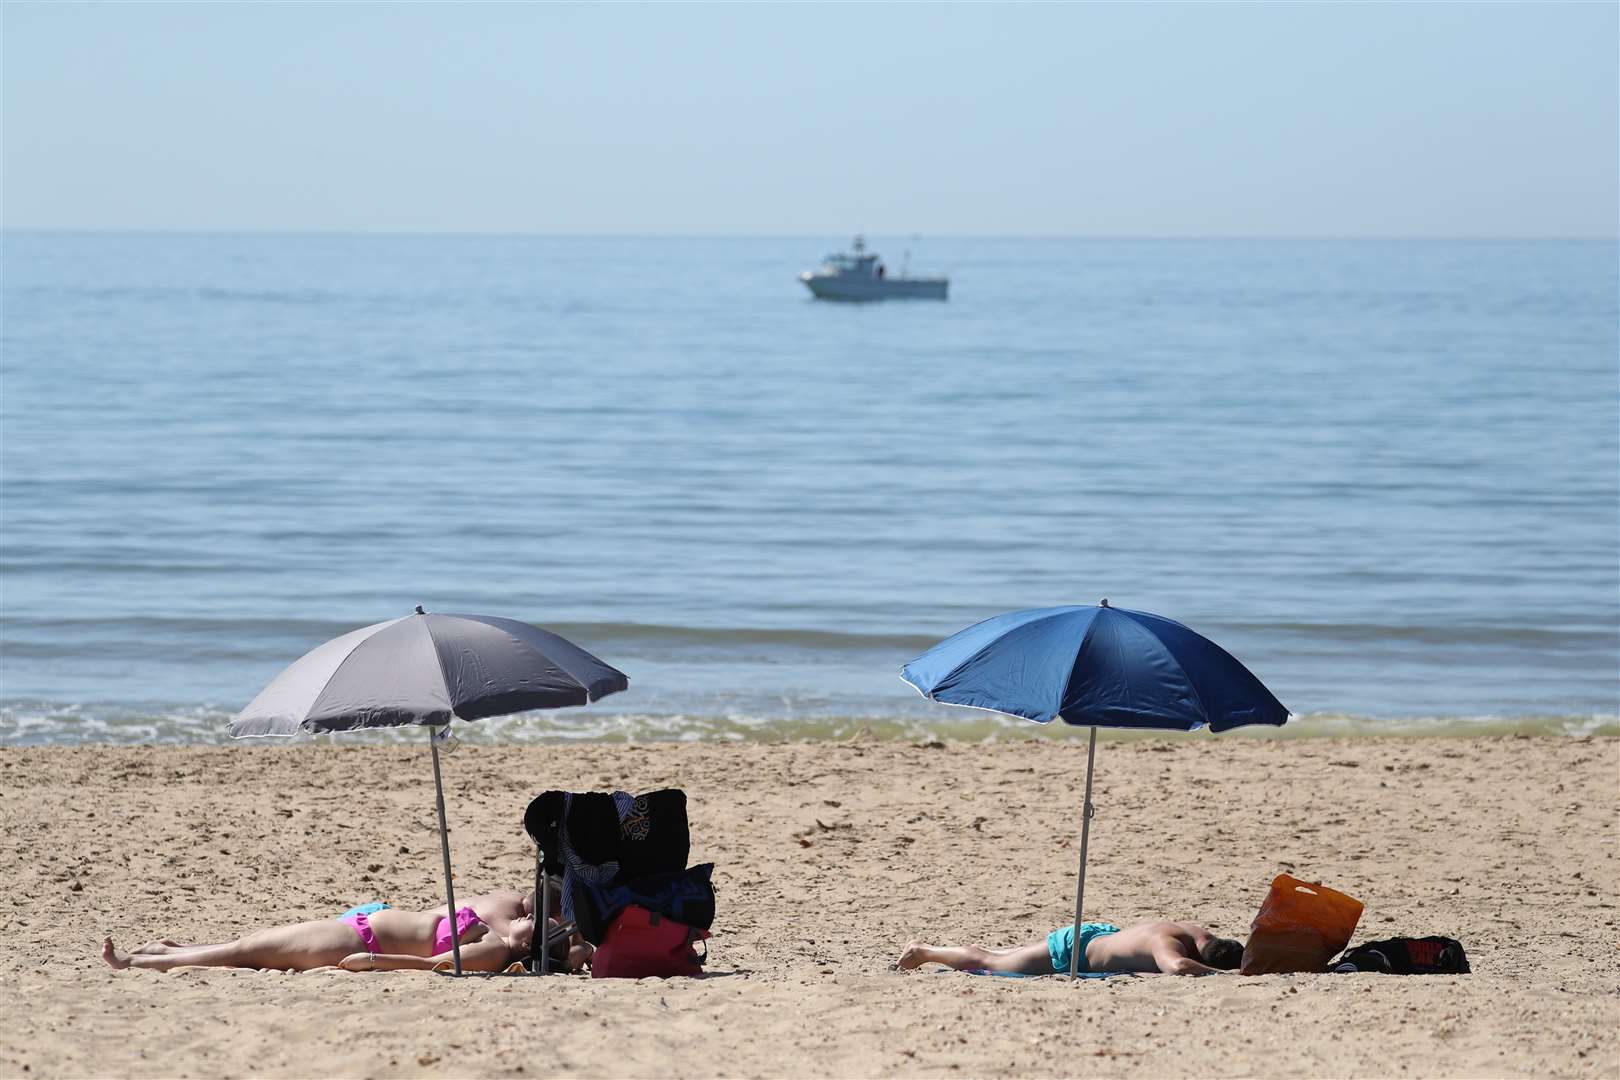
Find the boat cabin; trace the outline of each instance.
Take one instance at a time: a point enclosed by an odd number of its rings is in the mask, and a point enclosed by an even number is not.
[[[878,261],[878,256],[866,253],[864,238],[858,235],[854,240],[852,253],[837,253],[824,256],[823,270],[832,274],[882,278],[886,275],[886,268]]]

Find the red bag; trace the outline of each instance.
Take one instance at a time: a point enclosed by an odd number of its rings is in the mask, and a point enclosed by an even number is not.
[[[694,943],[709,938],[711,932],[679,923],[637,905],[629,905],[617,915],[591,958],[591,975],[596,978],[628,978],[690,976],[699,974],[707,953],[698,954]]]
[[[1252,925],[1252,933],[1245,947],[1240,971],[1243,975],[1325,971],[1330,960],[1347,946],[1363,910],[1362,902],[1330,888],[1282,874],[1277,877]]]

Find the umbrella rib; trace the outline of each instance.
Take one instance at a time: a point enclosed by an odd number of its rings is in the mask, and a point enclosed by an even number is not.
[[[1081,656],[1091,644],[1101,615],[1100,610],[1098,615],[1091,620],[1087,627],[1080,644],[1077,648],[1069,666],[1070,677],[1078,669]],[[1066,697],[1069,686],[1067,679],[1063,691]],[[1058,718],[1066,723],[1072,723],[1063,717],[1061,711]],[[1076,726],[1096,726],[1094,725],[1072,725]],[[1060,710],[1063,702],[1059,701]]]
[[[561,673],[585,694],[587,699],[587,704],[592,701],[588,683],[578,675],[564,667],[562,663],[539,649],[535,644],[515,635],[509,635],[519,648],[529,652],[534,656],[539,658],[543,663]]]
[[[1214,721],[1205,705],[1194,681],[1186,671],[1179,659],[1164,641],[1150,629],[1131,619],[1135,625],[1140,627],[1158,640],[1163,647],[1164,653],[1172,662],[1183,679],[1194,699],[1206,725],[1212,725]]]
[[[435,660],[439,668],[441,683],[445,688],[446,698],[451,716],[459,718],[457,712],[457,703],[451,699],[451,688],[441,652],[438,647],[436,637],[433,632],[431,624],[428,620],[429,615],[423,614],[424,628],[428,634],[433,651]],[[448,731],[448,721],[446,727]]]
[[[321,686],[299,722],[299,727],[312,732],[317,730],[306,726],[315,708],[338,677],[360,651],[363,646],[379,633],[403,621],[402,617],[379,625],[377,631],[360,640],[356,644],[333,669]]]
[[[941,682],[958,673],[985,654],[1014,630],[1010,630],[998,635],[958,664],[946,671],[936,683]],[[1033,619],[1014,628],[1016,630],[1025,630],[1051,620],[1060,618],[1070,613],[1071,609],[1059,609],[1050,614],[1038,619]],[[999,712],[1004,715],[1019,716],[1019,714],[1005,712],[995,709],[985,709],[985,711]],[[1084,640],[1089,638],[1092,626],[1088,626]],[[923,696],[936,700],[930,693]],[[972,708],[976,706],[963,706]]]
[[[965,708],[978,711],[983,711],[1037,723],[1046,723],[1035,718],[1021,714],[990,707],[956,702],[943,702],[922,690],[905,678],[903,673],[900,678],[926,699],[948,705],[953,708]]]
[[[472,621],[480,622],[504,634],[513,646],[540,661],[543,666],[560,674],[586,698],[582,704],[589,704],[603,697],[627,688],[629,680],[627,676],[567,639],[532,624],[517,623],[525,629],[539,632],[555,639],[558,644],[579,653],[582,662],[599,666],[607,676],[616,676],[624,681],[624,686],[613,685],[601,693],[592,693],[593,680],[589,673],[582,675],[571,669],[566,660],[559,658],[525,637],[485,617],[479,616],[466,616]],[[517,622],[514,620],[500,620],[504,622]]]

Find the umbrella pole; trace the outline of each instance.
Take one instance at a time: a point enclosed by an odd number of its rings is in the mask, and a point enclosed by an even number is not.
[[[459,977],[463,974],[459,946],[459,936],[453,890],[451,864],[436,731],[429,726],[429,736],[436,790],[438,817],[446,888],[454,967],[454,974]]]
[[[536,843],[536,868],[533,897],[533,910],[536,921],[536,934],[544,923],[544,899],[542,891],[544,884],[544,850]],[[540,937],[532,936],[529,960],[529,971],[531,975],[541,974],[540,958],[542,951],[539,946]]]
[[[540,942],[539,961],[537,972],[543,975],[549,972],[550,919],[549,896],[549,871],[544,870],[544,852],[540,850],[537,880],[537,896],[539,900],[540,921],[535,931],[534,941]]]
[[[1069,973],[1072,979],[1077,978],[1081,945],[1082,910],[1090,819],[1094,814],[1091,800],[1094,758],[1097,730],[1094,725],[1090,730],[1086,784],[1085,789],[1075,911]]]

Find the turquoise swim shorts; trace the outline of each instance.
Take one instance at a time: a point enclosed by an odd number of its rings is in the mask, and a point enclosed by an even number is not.
[[[1048,937],[1048,948],[1054,974],[1068,974],[1070,967],[1072,950],[1074,946],[1074,926],[1070,924],[1052,932]],[[1084,949],[1094,938],[1119,932],[1120,928],[1112,924],[1100,922],[1083,922],[1080,927],[1080,948],[1078,972],[1088,972],[1088,967]]]
[[[378,911],[390,909],[390,905],[383,902],[370,902],[353,907],[339,916],[340,921],[356,915],[370,915]]]

